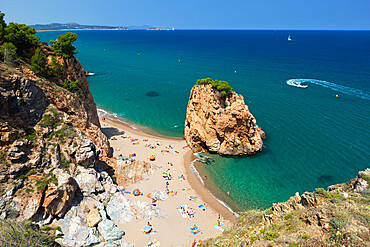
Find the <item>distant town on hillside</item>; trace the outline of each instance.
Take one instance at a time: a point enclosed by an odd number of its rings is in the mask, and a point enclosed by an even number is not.
[[[83,25],[75,23],[51,23],[49,24],[40,24],[30,25],[30,27],[32,27],[39,31],[43,31],[62,30],[169,30],[171,29],[146,26],[133,26],[125,27],[111,26],[89,25]]]

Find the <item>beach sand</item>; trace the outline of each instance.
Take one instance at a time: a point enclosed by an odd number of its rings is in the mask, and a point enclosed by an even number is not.
[[[191,172],[190,167],[191,162],[194,158],[192,151],[187,148],[185,140],[165,137],[157,135],[146,129],[137,130],[128,125],[118,121],[105,118],[101,119],[102,131],[109,137],[110,144],[114,151],[112,156],[136,154],[135,159],[149,162],[156,166],[163,167],[158,169],[147,179],[125,187],[126,190],[131,192],[135,189],[139,189],[144,194],[140,196],[135,196],[132,194],[124,194],[132,201],[143,201],[151,203],[151,199],[146,196],[153,190],[160,190],[165,191],[166,187],[166,180],[162,177],[162,173],[169,168],[172,178],[168,187],[170,191],[176,191],[178,195],[170,196],[166,201],[156,201],[157,206],[165,211],[166,218],[157,218],[149,221],[153,228],[154,233],[150,234],[143,234],[141,231],[144,226],[148,224],[148,220],[142,219],[122,224],[116,221],[115,223],[126,232],[123,240],[138,246],[148,246],[148,243],[156,239],[160,242],[160,246],[191,246],[194,240],[202,240],[219,235],[222,232],[214,227],[220,215],[220,222],[226,226],[231,227],[236,218],[230,211],[216,200],[205,188],[197,177]],[[190,218],[184,218],[178,210],[181,205],[186,205],[192,208],[195,212],[194,217]],[[202,231],[195,235],[189,229],[195,225]],[[197,206],[206,204],[207,210],[203,211]],[[150,161],[149,158],[152,154],[156,156],[155,161]],[[130,139],[138,139],[138,144],[134,145]],[[145,146],[147,143],[157,147],[154,149]],[[196,197],[195,201],[188,199],[188,196]],[[170,153],[164,154],[160,152],[167,149]],[[178,179],[182,174],[185,178],[185,180]],[[167,162],[173,163],[173,166],[166,165]],[[163,145],[158,146],[157,142]],[[165,148],[170,145],[172,148]]]

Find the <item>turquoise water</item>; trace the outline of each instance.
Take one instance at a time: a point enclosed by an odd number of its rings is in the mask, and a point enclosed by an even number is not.
[[[237,210],[252,208],[267,208],[273,203],[286,200],[296,192],[312,191],[316,188],[344,182],[356,176],[358,171],[369,167],[370,139],[369,125],[370,121],[370,32],[282,31],[79,31],[76,44],[79,51],[78,56],[87,71],[96,73],[94,77],[89,77],[90,89],[98,106],[112,112],[129,121],[149,127],[161,134],[174,137],[182,137],[187,103],[190,91],[197,79],[207,77],[228,81],[237,93],[241,93],[260,127],[267,133],[263,151],[255,156],[239,158],[223,158],[212,154],[216,161],[208,166],[198,163],[197,168],[201,174],[207,174],[206,184],[214,194]],[[307,90],[286,85],[286,80],[295,78],[310,79]],[[38,35],[45,41],[56,38],[61,32],[43,32]],[[145,95],[154,91],[158,96],[152,97]],[[288,34],[294,39],[291,43],[287,41]],[[230,190],[230,198],[224,195]]]

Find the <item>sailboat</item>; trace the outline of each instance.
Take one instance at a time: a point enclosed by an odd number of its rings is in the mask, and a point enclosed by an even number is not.
[[[289,35],[287,39],[288,41],[292,41],[292,39],[290,35]]]

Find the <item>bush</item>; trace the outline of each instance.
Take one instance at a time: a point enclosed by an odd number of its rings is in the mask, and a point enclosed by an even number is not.
[[[50,42],[53,46],[55,54],[64,58],[70,58],[77,53],[77,49],[73,44],[73,43],[77,38],[77,34],[71,32],[67,32],[57,37],[59,38],[55,41],[50,41]]]
[[[11,22],[5,29],[5,33],[4,37],[6,42],[10,42],[14,44],[17,49],[18,54],[22,56],[22,52],[26,52],[31,46],[36,44],[38,42],[39,38],[40,37],[35,36],[36,30],[24,24],[20,24]]]
[[[302,235],[302,238],[307,240],[309,237],[306,233],[305,235]]]
[[[322,188],[317,188],[314,193],[314,195],[318,196],[325,197],[327,194],[326,190]]]
[[[1,46],[0,51],[4,58],[4,62],[8,63],[13,61],[13,60],[15,57],[17,49],[12,43],[8,42],[9,43],[5,43]]]
[[[51,60],[51,62],[49,66],[50,67],[50,71],[53,75],[57,76],[61,76],[63,73],[63,65],[57,61],[58,60],[54,57],[52,57]]]
[[[21,222],[21,223],[13,221],[4,220],[0,220],[0,246],[7,247],[17,246],[18,247],[31,247],[29,246],[37,247],[35,246],[44,247],[48,246],[52,247],[61,246],[55,242],[55,237],[52,236],[39,230],[37,226],[28,221]]]
[[[0,36],[3,36],[4,34],[4,30],[6,27],[6,23],[4,19],[5,14],[0,12]]]
[[[63,84],[63,88],[67,89],[68,91],[73,92],[77,91],[79,89],[78,84],[79,80],[74,81],[76,82],[71,82],[66,79],[65,79]]]
[[[45,55],[43,53],[40,48],[37,48],[34,55],[32,56],[31,61],[31,65],[30,69],[37,74],[46,74],[48,70],[47,67],[47,59]]]
[[[208,79],[199,79],[196,84],[197,85],[206,85],[211,84],[213,88],[217,89],[222,95],[226,95],[228,93],[232,91],[232,89],[226,81],[222,81],[216,80],[214,81],[210,78],[206,78]]]
[[[49,176],[42,179],[36,181],[37,189],[39,191],[44,191],[48,185],[50,183],[54,183],[57,187],[58,185],[58,181],[54,174],[53,173],[49,173],[48,175]]]

